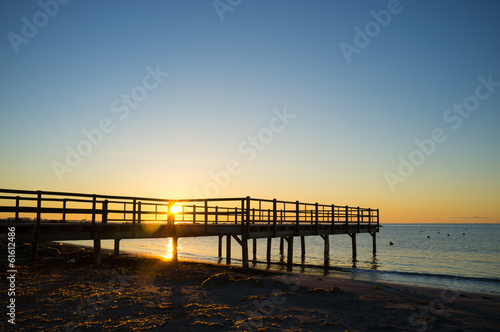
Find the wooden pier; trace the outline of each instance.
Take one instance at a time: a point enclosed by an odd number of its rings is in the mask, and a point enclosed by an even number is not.
[[[80,240],[94,240],[94,264],[101,265],[101,240],[110,239],[114,240],[114,252],[118,255],[120,241],[128,239],[161,238],[172,238],[173,250],[172,261],[177,262],[177,240],[182,237],[219,236],[218,256],[222,258],[225,236],[226,258],[227,265],[231,263],[231,243],[233,239],[241,246],[243,267],[249,267],[249,240],[253,245],[253,260],[256,260],[257,238],[267,238],[266,262],[271,263],[271,247],[273,239],[280,239],[280,254],[283,254],[285,242],[287,246],[287,268],[291,269],[293,262],[293,247],[295,238],[300,238],[302,263],[306,257],[305,236],[321,236],[324,242],[324,263],[328,266],[330,246],[330,235],[348,234],[352,239],[352,250],[353,260],[357,260],[356,235],[360,233],[370,233],[373,241],[373,255],[376,255],[376,234],[379,230],[379,209],[285,201],[273,199],[257,199],[249,197],[233,198],[189,199],[165,199],[40,191],[0,189],[0,241],[6,243],[9,231],[15,226],[15,243],[32,242],[32,258],[36,260],[38,244],[45,241]]]

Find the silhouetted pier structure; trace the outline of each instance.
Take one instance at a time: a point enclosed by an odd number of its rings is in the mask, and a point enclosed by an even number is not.
[[[302,263],[306,257],[304,236],[321,236],[324,242],[325,267],[329,263],[330,235],[347,234],[352,238],[352,256],[356,260],[356,235],[360,233],[369,233],[373,240],[373,254],[376,255],[376,234],[379,230],[379,210],[377,209],[287,201],[272,199],[257,199],[249,197],[232,198],[184,199],[165,199],[41,191],[0,189],[0,218],[7,219],[0,222],[0,239],[3,243],[8,241],[9,228],[15,227],[15,241],[19,243],[32,242],[32,259],[37,258],[38,243],[46,241],[81,240],[94,240],[94,261],[97,266],[101,264],[101,240],[108,239],[114,240],[114,254],[118,254],[120,240],[129,239],[160,238],[172,238],[173,250],[172,261],[177,262],[177,240],[182,237],[219,236],[218,256],[222,258],[224,236],[226,241],[226,263],[231,264],[231,239],[238,242],[242,250],[242,263],[245,268],[249,265],[249,240],[253,241],[253,259],[256,260],[256,239],[263,238],[267,239],[266,262],[271,264],[271,246],[273,238],[280,238],[280,250],[283,254],[284,242],[287,242],[287,268],[291,269],[293,262],[293,245],[295,236],[301,239]]]

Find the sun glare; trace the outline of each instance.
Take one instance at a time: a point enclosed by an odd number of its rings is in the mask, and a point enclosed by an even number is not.
[[[175,214],[180,212],[182,211],[182,207],[175,204],[170,207],[170,213],[171,213]]]

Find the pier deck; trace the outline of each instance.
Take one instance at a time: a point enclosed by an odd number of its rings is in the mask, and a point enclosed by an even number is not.
[[[15,242],[33,242],[33,258],[37,257],[37,244],[46,241],[81,240],[94,240],[95,264],[100,265],[100,241],[107,239],[115,240],[115,254],[119,252],[119,241],[125,239],[164,238],[172,238],[174,246],[173,260],[177,262],[177,239],[183,237],[219,236],[219,258],[222,254],[222,238],[226,236],[226,261],[230,263],[230,242],[232,237],[241,245],[243,266],[248,266],[248,239],[267,238],[268,251],[267,259],[269,263],[271,242],[273,238],[285,239],[288,245],[288,264],[290,268],[292,264],[293,238],[299,236],[301,240],[303,256],[305,252],[303,240],[305,236],[319,235],[323,238],[325,245],[325,265],[329,259],[329,235],[348,234],[352,239],[353,260],[356,260],[356,234],[369,233],[373,239],[373,254],[376,254],[376,234],[379,230],[379,210],[355,207],[284,201],[246,197],[238,198],[188,199],[165,199],[53,192],[0,189],[0,241],[7,242],[9,238],[9,232],[15,228]]]

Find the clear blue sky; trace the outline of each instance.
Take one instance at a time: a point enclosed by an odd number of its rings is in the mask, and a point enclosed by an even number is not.
[[[500,86],[481,87],[475,111],[466,112],[467,117],[446,111],[475,93],[482,77],[500,83],[500,3],[496,1],[262,1],[75,1],[8,1],[0,3],[0,85],[0,187],[168,197],[219,196],[249,196],[379,207],[387,221],[467,221],[500,222],[500,210],[497,203],[500,196]],[[413,141],[429,139],[435,128],[441,128],[447,139],[425,156]],[[418,165],[406,173],[398,171],[402,158],[408,160],[412,152]],[[94,131],[101,124],[108,131],[90,141],[82,131]],[[86,153],[68,163],[68,149]],[[346,58],[341,45],[358,49]],[[137,101],[123,99],[135,93]],[[380,24],[371,12],[379,13]],[[359,37],[357,27],[366,35]]]

